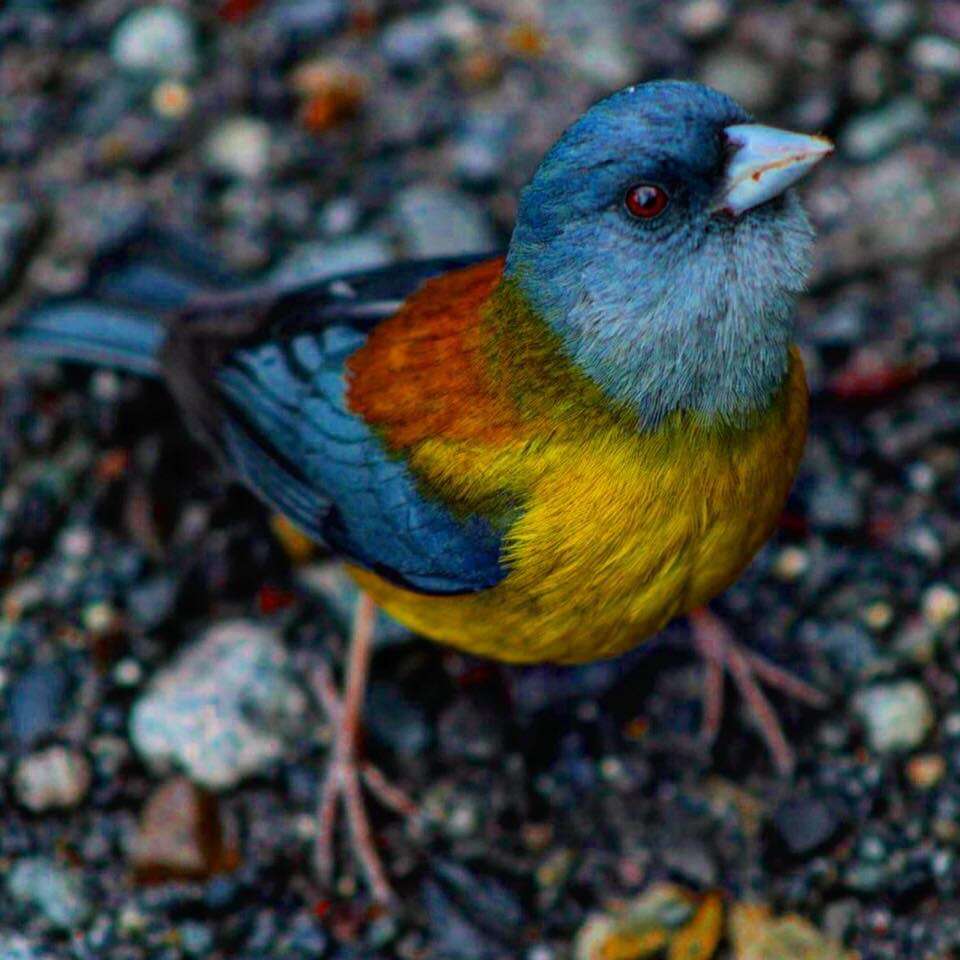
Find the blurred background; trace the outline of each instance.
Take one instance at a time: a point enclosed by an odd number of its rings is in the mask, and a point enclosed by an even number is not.
[[[839,149],[801,188],[820,235],[810,293],[800,304],[798,329],[815,397],[807,459],[779,533],[720,607],[755,646],[807,675],[835,699],[826,717],[782,705],[802,762],[794,784],[777,781],[743,711],[732,709],[714,755],[697,748],[699,671],[679,626],[646,654],[580,671],[506,671],[434,649],[383,623],[367,718],[367,751],[423,805],[418,831],[385,813],[377,818],[381,847],[405,902],[395,918],[374,911],[347,860],[336,891],[319,891],[309,871],[312,807],[329,731],[302,678],[320,656],[337,664],[350,592],[334,566],[241,492],[221,484],[160,389],[107,372],[16,371],[3,359],[0,453],[0,959],[221,957],[643,960],[691,936],[700,944],[684,957],[787,958],[946,958],[960,952],[960,568],[960,0],[851,0],[828,2],[545,0],[225,0],[221,3],[9,0],[0,7],[0,325],[30,301],[80,291],[99,256],[148,222],[162,227],[171,254],[199,242],[226,272],[289,283],[415,257],[494,250],[508,241],[519,190],[556,136],[594,100],[633,81],[691,77],[730,93],[764,122],[834,137]]]

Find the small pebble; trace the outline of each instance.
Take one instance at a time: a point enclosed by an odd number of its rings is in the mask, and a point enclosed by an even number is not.
[[[901,97],[874,111],[856,116],[845,127],[839,139],[840,145],[852,159],[863,161],[875,159],[901,143],[920,134],[929,122],[924,107],[918,100],[908,97]]]
[[[83,621],[85,629],[92,634],[104,634],[115,628],[118,623],[119,614],[113,606],[105,602],[97,602],[85,608],[83,612]]]
[[[826,799],[814,796],[792,798],[780,804],[773,813],[772,820],[774,839],[790,856],[800,859],[809,858],[824,850],[836,841],[846,821],[838,805]]]
[[[203,146],[203,152],[207,165],[216,172],[228,177],[253,180],[263,177],[268,172],[271,150],[271,133],[269,125],[265,121],[251,117],[237,117],[222,122],[212,129]]]
[[[636,898],[606,913],[592,915],[576,935],[573,951],[574,960],[601,960],[625,958],[641,960],[658,956],[683,957],[692,960],[708,960],[714,955],[722,934],[723,905],[719,895],[711,894],[701,897],[673,884],[661,884],[653,887]]]
[[[721,48],[716,52],[707,55],[702,59],[698,79],[703,83],[728,94],[742,104],[749,110],[759,112],[769,110],[779,95],[779,78],[774,66],[740,50]]]
[[[10,869],[6,879],[6,885],[12,900],[35,909],[54,927],[68,932],[76,930],[85,924],[92,914],[92,906],[84,891],[82,878],[80,874],[44,857],[31,857],[17,860]]]
[[[284,257],[270,273],[271,281],[280,286],[293,286],[325,279],[339,275],[385,266],[393,261],[394,253],[386,238],[373,232],[335,239],[329,242],[316,241],[300,244]]]
[[[16,766],[13,777],[14,790],[18,800],[23,806],[35,813],[41,813],[54,809],[69,809],[78,805],[88,791],[92,776],[89,763],[83,755],[74,750],[58,745],[54,745],[42,751],[23,758]]]
[[[553,0],[546,7],[546,27],[558,46],[583,77],[610,90],[626,85],[636,78],[639,65],[637,49],[628,40],[629,23],[623,6],[615,4],[585,4],[579,0]]]
[[[853,706],[865,724],[868,742],[873,750],[882,753],[909,751],[919,747],[933,726],[934,716],[929,697],[924,687],[915,681],[905,680],[898,682],[874,685],[859,692],[854,699]]]
[[[536,869],[535,876],[538,887],[542,890],[550,890],[558,887],[566,880],[575,862],[575,856],[573,851],[562,847],[553,850]]]
[[[214,935],[210,928],[198,921],[188,921],[181,924],[179,928],[179,934],[183,949],[188,956],[200,958],[206,958],[210,956],[214,948]]]
[[[473,186],[482,186],[495,183],[510,160],[510,145],[516,133],[516,127],[512,117],[503,111],[476,111],[466,119],[456,138],[454,156],[454,167],[457,174],[464,183]]]
[[[687,0],[680,5],[676,15],[679,26],[686,36],[694,40],[703,40],[717,33],[728,25],[732,13],[731,4],[726,0]]]
[[[14,738],[21,747],[29,747],[54,731],[63,718],[70,681],[66,669],[58,663],[47,663],[30,667],[12,682],[7,693],[7,718]]]
[[[269,4],[265,4],[264,23],[281,38],[292,45],[309,44],[327,36],[347,20],[348,6],[345,0],[277,0]],[[259,5],[259,0],[236,0],[238,6],[246,12],[252,7]]]
[[[192,96],[189,88],[180,81],[164,81],[155,87],[151,95],[151,104],[154,110],[159,116],[169,119],[178,119],[186,114],[191,106]]]
[[[64,530],[58,538],[58,549],[66,557],[72,560],[82,560],[89,556],[94,546],[94,533],[89,527],[71,527]]]
[[[293,83],[303,100],[300,116],[302,122],[307,129],[318,134],[342,125],[356,117],[362,108],[366,92],[364,80],[359,74],[344,64],[335,61],[317,60],[302,65],[294,72]]]
[[[929,71],[952,79],[960,77],[960,42],[938,35],[931,34],[917,37],[911,44],[908,50],[908,59],[917,69]]]
[[[909,0],[854,0],[849,4],[858,14],[875,39],[885,43],[893,43],[900,40],[913,28],[917,18],[917,4]]]
[[[933,584],[924,591],[921,602],[924,619],[933,627],[940,628],[956,620],[960,614],[960,593],[948,584]]]
[[[817,960],[858,960],[860,954],[844,951],[840,945],[828,939],[806,919],[793,915],[774,917],[766,906],[753,903],[737,903],[731,908],[730,931],[733,947],[733,960]]]
[[[881,632],[889,627],[894,617],[894,611],[891,605],[885,601],[875,601],[866,605],[862,611],[861,616],[863,623],[871,630],[875,632]]]
[[[774,563],[774,569],[778,577],[787,582],[791,582],[799,579],[809,570],[810,560],[808,551],[800,547],[789,546],[782,549],[777,556]]]
[[[40,948],[25,937],[14,933],[0,932],[0,960],[53,960],[48,952],[40,952]]]
[[[119,66],[128,71],[147,71],[169,76],[183,76],[192,73],[197,65],[196,31],[194,25],[182,11],[172,6],[158,5],[144,7],[126,16],[116,30],[111,41],[111,55]]]
[[[185,778],[179,777],[165,782],[155,789],[147,799],[131,844],[129,859],[138,882],[150,884],[174,881],[205,880],[219,873],[231,871],[239,864],[239,852],[227,837],[216,797],[201,790]]]
[[[388,63],[393,69],[400,71],[408,71],[422,68],[430,64],[446,46],[448,39],[443,32],[440,18],[431,12],[413,14],[395,19],[385,28],[380,38],[381,48]]]
[[[471,917],[466,916],[464,911],[436,882],[429,880],[424,883],[422,890],[422,900],[431,934],[431,948],[438,956],[452,960],[497,960],[498,950],[490,941],[490,935],[475,923]]]
[[[474,200],[462,194],[444,187],[430,184],[422,184],[407,188],[396,195],[392,209],[407,254],[414,258],[426,258],[459,254],[490,252],[495,246],[495,239],[485,212]]]
[[[926,790],[931,789],[941,782],[946,771],[946,762],[942,754],[921,754],[911,758],[906,765],[906,773],[909,780],[917,789]]]
[[[134,687],[140,684],[143,677],[143,671],[139,662],[131,658],[125,658],[119,661],[114,669],[113,674],[114,680],[119,686],[126,687]]]
[[[685,883],[702,890],[716,887],[718,880],[718,866],[715,858],[706,843],[698,838],[679,838],[665,847],[661,854],[664,866],[670,871],[671,877],[679,882]]]
[[[852,530],[858,528],[863,522],[863,505],[861,493],[847,480],[828,473],[818,478],[814,484],[809,496],[809,511],[811,519],[818,528],[829,530]]]
[[[544,944],[536,944],[528,949],[525,960],[557,960],[557,956],[552,948]]]

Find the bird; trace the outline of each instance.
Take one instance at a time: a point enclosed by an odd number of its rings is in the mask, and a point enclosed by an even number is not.
[[[390,881],[376,851],[362,796],[358,732],[377,607],[422,636],[469,653],[513,664],[575,664],[619,656],[685,614],[705,664],[704,734],[718,735],[726,672],[746,698],[779,770],[789,773],[794,756],[760,683],[822,707],[821,693],[743,645],[706,605],[735,581],[776,527],[799,464],[807,432],[808,394],[801,355],[794,343],[794,306],[810,271],[814,231],[793,186],[834,149],[828,138],[761,125],[730,96],[693,82],[666,80],[632,85],[594,104],[559,137],[520,194],[514,230],[505,253],[413,262],[301,283],[232,285],[187,256],[192,274],[148,262],[131,250],[108,261],[88,295],[38,304],[4,334],[21,358],[109,365],[166,382],[190,430],[232,476],[306,534],[341,556],[360,590],[340,698],[327,675],[324,695],[338,726],[320,802],[316,865],[325,880],[332,878],[334,822],[342,801],[355,853],[377,900],[391,899]]]

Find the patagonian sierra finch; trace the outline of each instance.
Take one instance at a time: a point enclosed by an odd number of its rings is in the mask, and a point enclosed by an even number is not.
[[[376,604],[419,634],[472,653],[514,663],[577,663],[619,655],[689,612],[695,641],[707,664],[704,727],[712,735],[718,730],[726,671],[745,696],[780,770],[789,770],[793,755],[759,683],[769,684],[812,704],[822,703],[818,692],[738,644],[704,605],[733,582],[774,529],[801,458],[807,423],[807,391],[800,354],[793,345],[793,301],[804,285],[814,235],[792,185],[833,149],[827,139],[760,126],[730,97],[690,82],[653,82],[626,89],[597,104],[561,135],[521,195],[516,224],[506,256],[411,263],[280,291],[261,287],[223,297],[149,273],[141,288],[163,287],[163,296],[120,302],[105,296],[41,305],[24,316],[12,334],[22,355],[113,365],[166,380],[189,426],[235,477],[309,535],[340,553],[361,590],[342,701],[326,692],[339,729],[321,802],[317,865],[330,878],[335,811],[342,799],[355,849],[378,898],[390,895],[387,877],[374,849],[360,791],[357,735]]]

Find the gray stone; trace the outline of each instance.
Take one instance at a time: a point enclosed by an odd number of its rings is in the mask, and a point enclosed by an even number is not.
[[[197,921],[188,921],[180,925],[179,931],[184,951],[190,957],[208,957],[214,947],[214,941],[213,934],[207,926]]]
[[[830,225],[822,230],[815,251],[814,283],[822,283],[874,269],[889,270],[890,265],[925,257],[942,250],[953,248],[960,238],[960,160],[928,144],[919,146],[905,145],[876,163],[840,171],[832,201],[837,203]],[[813,208],[826,193],[807,192]]]
[[[879,648],[874,640],[861,624],[843,621],[828,623],[821,628],[818,624],[811,624],[806,632],[810,639],[811,645],[815,645],[829,660],[831,667],[847,676],[862,677],[877,669],[881,661]]]
[[[18,860],[11,868],[7,878],[7,889],[13,900],[38,910],[52,926],[67,931],[75,930],[85,924],[92,914],[92,907],[84,891],[82,878],[80,874],[44,857],[34,857]]]
[[[303,43],[316,40],[332,33],[346,19],[348,12],[346,0],[281,0],[268,5],[264,13],[266,23],[281,36],[290,41]]]
[[[917,17],[916,4],[908,0],[855,0],[850,4],[859,15],[864,25],[876,40],[887,43],[892,43],[904,38],[915,25]]]
[[[732,6],[729,0],[685,0],[677,9],[675,15],[678,25],[684,34],[691,39],[698,41],[706,39],[717,34],[729,24],[732,13]]]
[[[927,114],[921,102],[911,97],[901,97],[878,109],[856,116],[847,124],[840,137],[841,148],[853,159],[863,161],[877,158],[901,143],[920,134],[926,127],[928,120]]]
[[[69,683],[67,671],[58,663],[46,663],[30,667],[14,681],[9,690],[7,704],[7,716],[14,739],[22,747],[29,747],[54,731],[63,718]]]
[[[862,524],[864,515],[862,498],[858,490],[839,477],[824,476],[818,477],[809,496],[808,506],[811,518],[818,528],[854,530]]]
[[[41,952],[24,937],[18,934],[6,933],[0,933],[0,960],[50,960],[51,956],[48,952]]]
[[[664,865],[673,877],[703,889],[713,888],[718,882],[718,867],[715,859],[705,843],[698,837],[688,838],[671,838],[671,842],[662,850],[661,855]]]
[[[934,716],[929,697],[924,687],[915,681],[905,680],[868,687],[859,692],[854,699],[854,708],[863,721],[871,748],[880,753],[909,751],[920,746],[929,732],[934,722]]]
[[[426,258],[466,253],[479,253],[491,251],[495,246],[495,237],[486,215],[482,208],[470,198],[449,188],[422,183],[408,188],[397,194],[392,207],[393,216],[399,228],[405,251],[409,256]]]
[[[584,3],[580,0],[551,0],[546,9],[546,26],[561,51],[586,79],[614,90],[637,79],[639,60],[635,47],[628,41],[629,25],[626,8],[620,5]]]
[[[914,67],[950,78],[960,77],[960,43],[949,38],[934,34],[917,37],[912,43],[908,51],[908,58]]]
[[[860,343],[867,334],[871,313],[875,308],[871,301],[855,288],[847,288],[829,305],[819,307],[816,313],[804,327],[804,332],[813,342],[823,346],[837,345],[850,346]]]
[[[275,632],[248,621],[231,621],[212,628],[156,677],[132,708],[131,735],[135,748],[152,768],[162,771],[175,767],[183,769],[194,782],[212,789],[230,788],[246,777],[263,772],[283,756],[289,740],[302,730],[306,707],[305,695],[295,681],[284,648]]]
[[[779,77],[774,65],[738,50],[722,48],[704,57],[699,75],[700,81],[728,94],[749,110],[760,112],[770,109],[777,99],[779,91]]]
[[[318,220],[320,228],[326,236],[335,237],[345,236],[356,229],[361,211],[356,198],[348,195],[336,197],[327,202],[319,212]]]
[[[111,54],[115,62],[124,69],[137,72],[145,71],[167,76],[184,76],[193,72],[197,65],[196,29],[193,23],[183,12],[171,6],[155,5],[145,7],[130,14],[121,21],[111,40]]]
[[[828,798],[812,796],[795,796],[781,803],[772,814],[771,823],[775,845],[781,847],[789,856],[799,859],[806,859],[823,851],[836,841],[847,819],[839,804]]]
[[[388,63],[396,70],[411,70],[426,66],[435,59],[444,48],[446,41],[439,18],[434,13],[421,13],[398,18],[390,23],[384,30],[381,37],[381,49]]]
[[[320,242],[308,243],[298,246],[279,263],[270,274],[271,282],[282,287],[314,282],[339,275],[384,266],[394,260],[393,250],[385,238],[374,232],[348,237],[328,243]]]
[[[484,110],[475,112],[468,116],[455,142],[454,153],[454,167],[457,174],[466,184],[481,185],[494,182],[503,172],[510,159],[509,145],[516,131],[515,122],[509,114],[501,111]]]

